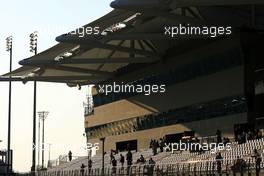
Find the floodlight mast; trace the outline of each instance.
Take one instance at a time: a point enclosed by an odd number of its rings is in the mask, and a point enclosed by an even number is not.
[[[34,173],[36,170],[36,93],[37,85],[36,81],[34,81],[34,85],[33,102],[33,133],[32,150],[32,162],[31,171],[32,171],[34,175]],[[38,35],[37,30],[29,35],[30,41],[30,52],[34,53],[34,55],[37,55],[37,43]]]
[[[12,171],[12,165],[11,161],[12,161],[10,157],[11,156],[10,152],[11,136],[11,107],[12,101],[11,103],[12,97],[12,83],[11,79],[9,81],[9,98],[8,115],[8,131],[7,148],[7,165],[6,169],[7,176],[11,175],[10,174],[10,171]],[[6,51],[9,52],[10,58],[9,72],[12,72],[12,60],[13,42],[13,38],[14,37],[10,36],[6,38]],[[9,78],[12,78],[10,73]]]
[[[45,125],[44,127],[45,121],[49,113],[48,111],[40,111],[39,113],[38,111],[39,119],[39,123],[41,119],[42,123],[42,169],[44,169],[44,154],[45,146],[44,148],[45,143],[44,143]],[[40,148],[37,150],[40,151]],[[40,135],[40,131],[39,129],[39,133]],[[40,125],[39,126],[40,128]]]

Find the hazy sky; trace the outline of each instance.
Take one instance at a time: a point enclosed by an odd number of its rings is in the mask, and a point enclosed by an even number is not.
[[[28,0],[24,1],[18,0],[9,0],[7,1],[1,1],[0,12],[0,75],[9,71],[9,58],[8,54],[5,50],[5,38],[10,35],[13,35],[13,55],[14,53],[13,66],[14,69],[19,67],[18,61],[30,56],[29,47],[29,34],[35,31],[39,31],[38,48],[40,52],[56,44],[55,37],[59,35],[70,31],[85,24],[89,23],[112,10],[109,6],[111,0],[79,0],[75,1],[65,0]],[[45,139],[47,143],[51,143],[51,159],[55,159],[62,154],[67,154],[68,150],[72,150],[74,155],[84,155],[85,151],[80,148],[85,144],[85,140],[82,135],[84,131],[83,101],[87,92],[87,87],[83,87],[81,91],[76,88],[70,88],[65,84],[43,83],[38,83],[37,98],[37,111],[48,110],[50,113],[45,123],[46,127]],[[12,100],[12,136],[11,147],[14,151],[14,169],[17,171],[30,171],[31,163],[32,125],[33,89],[32,82],[25,85],[21,83],[13,83]],[[7,128],[8,106],[8,83],[0,82],[0,140],[4,140],[0,145],[0,149],[7,149]],[[48,147],[46,147],[45,164],[48,158]]]

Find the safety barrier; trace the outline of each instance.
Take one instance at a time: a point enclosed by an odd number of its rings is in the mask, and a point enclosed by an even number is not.
[[[169,164],[147,165],[135,165],[128,167],[108,167],[103,169],[99,168],[71,170],[47,171],[40,171],[35,173],[16,174],[19,176],[103,176],[101,175],[108,176],[200,176],[217,175],[221,174],[223,176],[244,175],[242,176],[259,175],[263,175],[263,162],[260,163],[260,167],[256,169],[256,165],[255,160],[251,159],[246,161],[241,159],[236,161],[232,160],[228,160],[206,161],[184,162]]]

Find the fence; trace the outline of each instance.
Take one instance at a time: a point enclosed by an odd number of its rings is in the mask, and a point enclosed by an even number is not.
[[[264,175],[263,170],[263,162],[260,163],[260,168],[256,170],[256,164],[254,160],[250,160],[246,161],[241,159],[235,161],[233,160],[204,161],[196,162],[184,162],[173,164],[167,164],[145,165],[135,165],[128,167],[108,167],[103,170],[100,168],[87,169],[69,170],[48,171],[44,171],[36,172],[35,176],[102,176],[100,175],[109,176],[201,176],[218,175],[221,173],[222,176],[228,176],[239,175],[248,176],[259,175],[256,173],[260,172],[259,176]],[[35,175],[31,173],[26,173],[24,174],[16,174],[19,176],[30,176]]]

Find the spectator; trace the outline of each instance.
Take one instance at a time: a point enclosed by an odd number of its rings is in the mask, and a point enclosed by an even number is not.
[[[114,157],[112,148],[110,154],[110,165]]]
[[[122,168],[124,165],[125,160],[123,155],[121,153],[120,155],[120,161]]]
[[[257,133],[256,139],[261,139],[262,138],[262,134],[260,130],[257,130],[256,134]]]
[[[260,168],[261,170],[260,164],[261,166],[261,160],[262,160],[260,155],[257,149],[254,149],[254,155],[251,157],[255,158],[255,162],[256,176],[259,176]]]
[[[115,157],[113,157],[112,162],[112,174],[116,174],[117,161],[116,161]]]
[[[218,129],[216,132],[217,139],[217,143],[221,143],[222,141],[222,132]]]
[[[131,151],[129,150],[126,156],[127,164],[127,166],[131,166],[132,165],[133,157]]]
[[[84,176],[84,171],[86,166],[83,164],[81,166],[81,171],[80,169],[81,175],[82,176]]]
[[[216,157],[215,160],[216,158],[217,170],[218,174],[221,175],[222,167],[222,165],[223,157],[222,157],[220,152],[219,152]]]
[[[72,152],[70,150],[68,153],[68,158],[71,163],[72,160]]]
[[[151,157],[149,160],[148,174],[149,176],[153,176],[153,174],[154,168],[156,163],[155,162]]]
[[[88,171],[89,175],[90,175],[92,167],[92,160],[90,158],[88,161]]]
[[[160,145],[159,143],[160,148],[160,152],[163,152],[163,148],[165,147],[165,143],[164,139],[160,138]]]
[[[158,141],[154,140],[153,143],[152,148],[154,157],[157,153],[158,143]]]
[[[145,159],[143,155],[141,155],[139,159],[136,161],[139,163],[145,163]]]
[[[150,143],[149,148],[152,148],[153,144],[153,139],[151,139]]]

